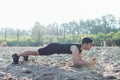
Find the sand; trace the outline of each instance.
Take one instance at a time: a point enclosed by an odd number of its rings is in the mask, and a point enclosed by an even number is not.
[[[22,58],[21,56],[20,63],[16,65],[12,64],[12,59],[11,55],[16,52],[20,52],[26,50],[35,50],[39,48],[37,47],[0,47],[0,80],[120,80],[120,48],[118,47],[109,47],[105,48],[101,47],[94,47],[89,51],[83,51],[83,55],[82,56],[84,60],[89,61],[91,58],[96,57],[96,63],[95,67],[81,67],[83,68],[77,67],[73,67],[72,65],[72,61],[71,57],[73,57],[69,54],[61,54],[57,55],[57,54],[46,56],[31,56],[29,57],[29,61],[26,62],[22,60]]]

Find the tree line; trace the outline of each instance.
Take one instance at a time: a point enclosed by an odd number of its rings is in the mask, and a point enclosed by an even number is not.
[[[104,41],[108,42],[107,43],[107,46],[113,46],[115,45],[120,46],[120,19],[117,19],[114,15],[108,14],[106,15],[99,17],[101,18],[91,19],[84,20],[80,19],[81,20],[77,21],[74,20],[67,23],[62,23],[60,24],[56,23],[50,24],[46,26],[40,24],[40,22],[36,21],[34,26],[33,27],[30,31],[16,29],[16,30],[9,28],[4,28],[0,30],[0,42],[7,41],[8,46],[37,46],[50,43],[52,42],[67,43],[80,43],[82,38],[86,36],[91,37],[94,41],[94,45],[97,46],[102,46]]]

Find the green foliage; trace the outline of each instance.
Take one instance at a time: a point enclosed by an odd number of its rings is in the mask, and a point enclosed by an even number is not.
[[[69,43],[73,42],[72,37],[72,35],[70,34],[66,36],[66,40],[65,41]]]
[[[113,35],[113,40],[120,40],[120,30],[114,34],[116,35],[114,37]]]
[[[17,46],[17,42],[16,37],[12,36],[8,37],[7,38],[7,42],[8,46]]]
[[[93,34],[81,34],[75,35],[75,38],[73,42],[72,35],[73,34],[66,35],[65,41],[63,36],[59,36],[58,39],[58,40],[57,42],[57,37],[54,35],[44,35],[43,38],[43,42],[44,44],[48,44],[53,42],[68,43],[80,43],[82,39],[82,38],[86,36],[87,37],[89,37],[93,39],[94,43],[96,46],[100,46],[101,43],[104,39],[104,33],[100,32],[99,33],[95,35]],[[8,46],[38,46],[38,44],[35,40],[30,37],[32,36],[21,36],[19,40],[19,44],[18,45],[17,38],[18,37],[12,36],[11,37],[7,37],[7,40]],[[106,35],[107,37],[107,41],[110,43],[107,45],[112,46],[112,43],[115,42],[117,46],[120,46],[120,31],[119,31],[115,33],[113,32],[111,32]],[[0,37],[0,42],[4,41],[3,40],[3,39],[4,38]]]
[[[116,45],[119,46],[120,46],[120,29],[118,32],[117,31],[113,37],[113,41],[114,40]]]
[[[109,41],[113,41],[114,40],[113,36],[114,38],[115,34],[114,32],[111,32],[106,35],[107,37],[108,42]]]
[[[96,40],[99,41],[103,41],[104,39],[104,33],[103,32],[99,32],[96,36]]]

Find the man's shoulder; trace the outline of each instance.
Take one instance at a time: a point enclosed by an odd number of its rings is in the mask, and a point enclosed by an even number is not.
[[[71,48],[72,46],[75,50],[76,48],[80,51],[78,52],[82,52],[82,50],[80,50],[81,46],[81,44],[72,44]]]
[[[79,50],[77,46],[75,45],[71,45],[70,49],[73,50]]]

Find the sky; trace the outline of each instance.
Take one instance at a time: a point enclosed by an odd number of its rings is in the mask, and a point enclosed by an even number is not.
[[[120,7],[119,0],[0,0],[0,28],[8,28],[21,29],[30,30],[34,25],[36,21],[40,22],[41,25],[45,25],[45,26],[51,23],[53,23],[55,22],[59,24],[75,20],[75,21],[79,21],[81,19],[85,20],[86,19],[91,19],[98,18],[102,16],[107,14],[111,14],[115,16],[120,18]]]

